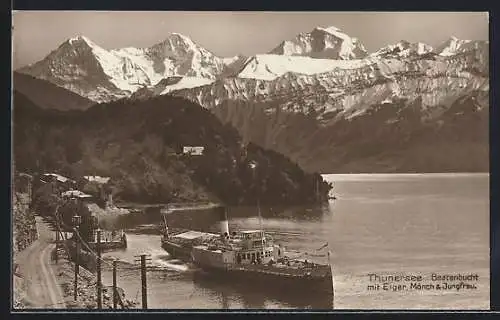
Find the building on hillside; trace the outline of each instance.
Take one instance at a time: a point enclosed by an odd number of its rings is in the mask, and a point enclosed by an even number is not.
[[[76,188],[76,181],[55,173],[46,173],[42,175],[40,179],[42,183],[53,183],[56,188],[61,192],[67,191]]]
[[[85,193],[79,190],[70,190],[62,193],[61,195],[63,199],[67,200],[64,205],[59,211],[62,215],[62,218],[66,226],[72,228],[73,224],[72,218],[75,214],[81,217],[81,222],[79,226],[80,234],[85,241],[91,241],[91,237],[93,232],[94,227],[92,224],[93,219],[92,214],[89,209],[87,205],[95,203],[93,196]]]
[[[91,199],[92,197],[92,195],[86,194],[84,192],[77,190],[69,190],[67,191],[62,193],[61,195],[63,198],[70,199]]]
[[[94,203],[94,197],[91,195],[78,190],[71,190],[64,192],[61,194],[62,198],[66,200],[71,201],[76,205],[77,205],[77,212],[74,213],[80,215],[81,215],[84,210],[84,208],[87,204]]]
[[[105,177],[94,175],[90,176],[83,176],[79,181],[78,186],[79,184],[79,189],[85,192],[94,196],[96,200],[103,202],[109,206],[113,206],[113,202],[112,197],[110,186],[111,178],[109,177]]]
[[[198,156],[203,155],[204,151],[205,148],[202,146],[183,146],[183,154],[193,156]]]

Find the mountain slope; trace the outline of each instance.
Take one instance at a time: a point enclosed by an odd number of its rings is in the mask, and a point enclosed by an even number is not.
[[[427,116],[422,105],[422,99],[411,101],[404,99],[370,106],[364,114],[349,119],[341,118],[331,125],[325,126],[319,123],[314,112],[307,113],[277,112],[270,114],[266,111],[273,107],[279,108],[279,104],[240,102],[225,102],[213,110],[222,121],[233,124],[247,140],[285,154],[296,161],[306,170],[318,170],[331,173],[384,172],[484,172],[489,170],[488,107],[488,93],[477,90],[454,101],[450,107],[441,106],[445,111],[431,119],[424,120]]]
[[[325,198],[330,186],[317,174],[306,174],[295,164],[276,152],[263,149],[253,144],[243,144],[235,129],[228,125],[224,125],[213,115],[199,106],[180,98],[165,96],[158,97],[142,102],[125,100],[96,105],[85,111],[72,111],[42,110],[20,93],[14,92],[14,155],[17,169],[24,171],[34,171],[38,162],[43,170],[57,170],[66,175],[74,177],[91,173],[112,177],[115,198],[140,202],[192,201],[203,199],[219,200],[229,204],[244,204],[255,203],[258,193],[262,203],[275,204],[297,204],[317,201],[316,184]],[[178,151],[187,146],[205,146],[204,155],[199,157],[182,156]],[[254,173],[250,166],[251,162],[257,165]]]
[[[378,126],[390,129],[401,111],[413,105],[417,109],[420,119],[417,125],[406,128],[418,132],[423,127],[437,135],[430,142],[437,141],[438,136],[433,126],[427,127],[426,122],[438,123],[452,120],[440,118],[461,99],[474,96],[489,96],[489,59],[487,42],[452,56],[442,56],[423,51],[421,55],[399,55],[389,58],[370,58],[362,60],[343,61],[347,63],[364,62],[355,68],[336,68],[331,71],[311,75],[291,73],[286,73],[271,80],[233,78],[196,88],[176,91],[172,93],[196,101],[218,115],[220,119],[233,124],[245,139],[278,151],[295,160],[305,169],[324,172],[395,171],[416,170],[420,171],[487,170],[487,156],[484,151],[486,141],[476,141],[469,146],[471,152],[479,148],[474,154],[480,158],[469,167],[464,161],[462,165],[455,164],[459,159],[450,155],[460,150],[460,144],[451,144],[452,151],[440,158],[427,156],[427,164],[422,158],[424,154],[440,153],[442,147],[432,143],[420,154],[416,151],[410,151],[410,145],[404,153],[399,153],[406,138],[396,134],[397,143],[390,144],[362,157],[347,155],[353,152],[363,154],[354,142],[345,150],[338,147],[340,136],[336,130],[348,133],[349,140],[364,139],[378,145],[378,139],[387,139],[393,136],[376,136],[358,126],[361,117],[367,127],[370,119]],[[380,124],[377,118],[379,108],[388,115]],[[489,101],[482,98],[481,111],[489,107]],[[320,133],[329,132],[323,140],[314,138]],[[425,148],[425,143],[418,142],[411,148]],[[468,130],[464,121],[464,128],[452,127],[455,131]],[[447,139],[453,140],[453,135],[445,135]],[[483,125],[487,128],[488,124],[485,119]],[[389,163],[378,165],[380,161]]]
[[[94,102],[61,87],[55,85],[47,81],[35,78],[34,77],[16,72],[13,72],[13,89],[25,95],[37,105],[43,108],[48,109],[70,110],[79,109],[86,109],[95,103]]]

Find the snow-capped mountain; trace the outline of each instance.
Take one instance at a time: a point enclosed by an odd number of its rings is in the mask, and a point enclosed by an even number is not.
[[[96,101],[110,100],[127,96],[127,92],[134,91],[133,83],[147,80],[147,74],[136,65],[128,59],[117,56],[100,47],[83,35],[70,39],[61,44],[57,49],[53,51],[43,60],[23,68],[19,72],[43,79],[70,90],[78,94]]]
[[[484,60],[488,58],[488,43],[483,41],[460,40],[453,37],[434,50],[428,44],[403,41],[389,45],[369,55],[358,39],[349,36],[336,27],[316,27],[311,32],[298,34],[294,39],[283,42],[268,54],[259,54],[250,57],[240,56],[221,58],[200,46],[184,35],[173,33],[161,42],[147,48],[126,48],[106,50],[84,36],[80,36],[67,40],[43,60],[20,69],[19,72],[43,79],[97,102],[108,101],[130,96],[135,93],[144,94],[145,90],[150,90],[155,94],[164,94],[177,90],[202,86],[210,84],[217,80],[237,78],[272,81],[288,73],[313,76],[331,73],[340,75],[349,70],[360,72],[370,66],[386,65],[386,60],[404,61],[415,58],[432,59],[437,55],[452,58],[459,54],[477,52],[477,59]],[[171,79],[177,79],[174,86]]]
[[[453,36],[440,46],[436,48],[435,53],[444,56],[451,56],[476,50],[478,50],[481,52],[488,51],[488,47],[489,43],[487,41],[467,40],[459,39]]]
[[[346,60],[363,58],[367,55],[367,51],[357,38],[351,37],[338,28],[332,26],[326,28],[318,27],[314,28],[311,32],[298,34],[294,39],[284,41],[268,53],[273,54],[293,56],[306,56],[316,58],[322,58]]]
[[[193,100],[208,108],[214,108],[223,101],[279,101],[283,111],[306,112],[312,108],[317,112],[318,120],[323,118],[330,119],[330,113],[334,112],[337,116],[358,115],[370,105],[393,99],[406,98],[414,99],[420,96],[424,105],[429,107],[446,104],[448,99],[461,93],[474,90],[488,90],[488,60],[475,60],[475,54],[452,57],[426,57],[422,59],[383,59],[344,61],[354,64],[347,66],[330,66],[330,71],[310,74],[287,72],[275,77],[248,78],[241,76],[216,82],[210,85],[174,92]],[[315,63],[320,63],[324,59],[316,59]],[[332,64],[339,62],[332,59]]]
[[[489,59],[487,42],[477,42],[476,47],[449,56],[437,55],[426,45],[402,43],[392,48],[402,48],[394,54],[381,50],[365,59],[349,60],[333,60],[271,55],[251,57],[238,77],[221,80],[205,86],[171,92],[194,101],[211,110],[223,121],[233,124],[245,139],[282,153],[297,161],[303,168],[325,172],[393,171],[424,170],[487,170],[487,129],[487,123],[489,82]],[[451,169],[446,165],[455,161],[444,156],[440,158],[436,151],[446,147],[451,157],[459,159],[471,152],[477,158],[471,166],[464,162]],[[445,130],[447,138],[434,148],[432,132]],[[377,159],[363,158],[357,159],[361,150],[370,150]],[[407,154],[403,152],[403,148],[410,148]],[[446,145],[448,138],[455,142]],[[389,152],[386,156],[376,152]],[[462,111],[465,104],[467,112]],[[477,132],[482,135],[476,139]]]
[[[451,38],[434,49],[427,44],[404,41],[389,45],[369,54],[358,40],[350,37],[335,27],[319,28],[286,41],[269,53],[252,56],[218,57],[181,35],[173,34],[160,43],[144,49],[132,48],[105,50],[83,36],[68,40],[42,60],[20,71],[49,81],[95,101],[106,101],[124,97],[142,99],[165,94],[181,96],[196,102],[215,113],[222,121],[232,123],[247,141],[252,141],[287,155],[307,169],[333,172],[340,150],[346,154],[387,141],[385,146],[392,158],[395,152],[389,147],[402,146],[411,139],[418,139],[418,148],[403,156],[393,161],[410,164],[423,148],[431,153],[424,145],[433,141],[410,137],[412,132],[448,130],[446,136],[463,135],[462,129],[455,122],[475,128],[484,127],[484,114],[488,112],[489,72],[489,43],[485,41],[462,40]],[[362,140],[367,144],[343,150],[343,143]],[[460,158],[462,153],[449,152]],[[441,170],[438,164],[433,170]],[[469,170],[460,166],[458,170]]]
[[[205,84],[213,80],[231,66],[233,60],[226,61],[196,44],[189,38],[179,34],[173,33],[163,41],[148,48],[126,48],[111,50],[106,50],[84,36],[80,36],[67,40],[43,60],[20,69],[19,72],[31,75],[38,78],[44,79],[97,102],[107,101],[129,96],[134,92],[145,86],[154,86],[161,80],[170,76],[186,76],[191,78],[190,84],[195,83],[194,78]]]

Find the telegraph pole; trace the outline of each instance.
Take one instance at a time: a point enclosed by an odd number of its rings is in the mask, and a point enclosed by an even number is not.
[[[116,276],[117,266],[117,261],[116,258],[113,262],[113,275],[112,273],[113,279],[113,308],[116,309],[117,309],[117,298],[118,300],[117,293],[117,280]]]
[[[142,293],[142,309],[147,309],[147,285],[146,272],[147,264],[146,266],[147,261],[151,261],[151,257],[146,257],[149,255],[143,254],[141,256],[140,254],[141,273]]]
[[[56,239],[55,256],[55,262],[57,265],[58,261],[58,256],[59,240],[60,239],[59,234],[58,221],[56,221],[57,226],[56,227],[55,234],[56,232]]]
[[[147,290],[146,271],[146,255],[142,254],[144,255],[141,255],[141,272],[142,292],[142,307],[143,309],[147,309]]]
[[[97,240],[96,244],[97,256],[97,309],[102,309],[102,288],[101,269],[101,248],[100,244],[101,240],[101,231],[99,228],[97,231]]]
[[[77,299],[78,293],[77,288],[78,290],[78,285],[79,263],[79,237],[78,235],[79,225],[81,222],[81,216],[75,215],[72,220],[73,220],[74,230],[74,236],[73,236],[75,243],[75,259],[74,280],[74,301],[78,300]]]

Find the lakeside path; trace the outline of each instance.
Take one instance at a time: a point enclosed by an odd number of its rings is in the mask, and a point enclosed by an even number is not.
[[[16,255],[14,259],[18,266],[18,269],[14,276],[14,287],[13,294],[21,296],[14,296],[15,300],[22,300],[24,308],[46,308],[50,309],[59,308],[66,308],[62,291],[55,275],[55,268],[54,261],[51,260],[51,253],[55,248],[54,232],[50,230],[50,226],[42,218],[37,216],[36,221],[39,236],[37,240],[24,250]]]

